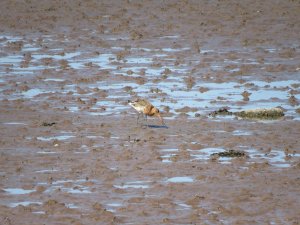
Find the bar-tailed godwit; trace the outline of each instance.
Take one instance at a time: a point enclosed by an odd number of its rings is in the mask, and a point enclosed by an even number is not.
[[[158,109],[155,107],[148,101],[144,99],[138,99],[134,101],[128,101],[129,105],[133,107],[139,114],[138,113],[137,124],[139,119],[140,114],[145,115],[147,121],[147,116],[157,116],[160,120],[162,124],[162,125],[166,126],[165,125],[164,121],[160,114],[159,109]]]

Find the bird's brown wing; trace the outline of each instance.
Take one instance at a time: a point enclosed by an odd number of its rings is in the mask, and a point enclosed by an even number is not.
[[[144,99],[139,99],[138,102],[139,104],[146,107],[147,106],[152,104],[148,101]]]
[[[151,116],[153,116],[152,109],[155,107],[151,104],[147,104],[144,109],[144,114]]]

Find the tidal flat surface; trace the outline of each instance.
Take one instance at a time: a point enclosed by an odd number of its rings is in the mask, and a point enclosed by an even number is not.
[[[210,1],[157,1],[153,2],[135,1],[72,1],[68,2],[34,1],[25,3],[5,0],[0,6],[6,9],[0,16],[0,224],[215,224],[299,224],[300,188],[300,82],[299,1],[260,2]],[[236,112],[250,109],[280,107],[285,115],[277,120],[260,120],[242,119],[235,116],[210,116],[213,111],[223,108]],[[160,126],[158,118],[150,118],[136,123],[137,115],[127,102],[139,97],[147,99],[160,110],[167,126]],[[240,152],[242,157],[215,157],[215,155],[227,151]]]

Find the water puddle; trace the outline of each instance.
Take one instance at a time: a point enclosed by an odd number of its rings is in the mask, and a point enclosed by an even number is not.
[[[253,134],[253,132],[242,130],[235,130],[231,133],[235,136],[248,136]]]
[[[178,206],[179,207],[175,210],[189,210],[193,207],[184,203],[176,203]]]
[[[69,106],[68,109],[69,111],[75,113],[73,112],[78,112],[79,111],[79,107],[77,106]]]
[[[153,63],[153,58],[149,57],[129,57],[125,59],[127,64],[149,64]]]
[[[58,154],[58,152],[50,151],[38,151],[35,153],[40,154]]]
[[[50,59],[61,60],[66,60],[71,59],[75,57],[80,55],[80,52],[78,52],[64,53],[59,55],[56,51],[53,51],[52,54],[32,54],[32,57],[37,60],[45,59],[49,59],[52,58]]]
[[[196,150],[188,150],[190,153],[190,157],[191,155],[192,160],[204,160],[206,161],[210,159],[212,154],[217,153],[223,152],[226,151],[222,148],[202,148],[204,149]],[[231,159],[229,158],[221,158],[220,162],[225,161],[227,161]]]
[[[284,168],[289,167],[300,158],[300,154],[298,153],[290,154],[286,154],[284,151],[280,150],[272,150],[268,153],[264,153],[259,151],[255,149],[250,149],[245,146],[244,148],[243,146],[243,152],[245,152],[248,157],[247,160],[249,163],[266,161],[267,162],[272,166]],[[221,148],[203,148],[205,149],[195,150],[188,150],[193,161],[194,160],[201,160],[206,161],[212,159],[212,154],[221,153],[226,151],[225,149]],[[234,157],[233,157],[222,156],[218,157],[218,162],[222,164],[226,164],[231,163],[231,161]],[[249,135],[247,132],[246,134],[242,134],[244,135]]]
[[[34,172],[36,173],[50,173],[57,172],[60,170],[54,169],[46,169],[42,170],[38,170]]]
[[[162,149],[160,152],[164,155],[161,155],[162,161],[164,163],[170,163],[172,162],[172,158],[177,156],[176,152],[180,151],[176,148],[171,148],[169,149]]]
[[[51,193],[57,191],[63,192],[71,194],[89,194],[93,192],[90,189],[90,187],[84,185],[86,181],[85,179],[80,179],[78,180],[60,180],[54,181],[52,182],[50,187],[48,187],[45,191],[45,193]],[[41,185],[50,185],[47,183],[38,183]],[[92,182],[94,182],[94,180],[89,180]]]
[[[76,151],[73,152],[76,154],[83,154],[91,152],[90,151],[89,147],[85,145],[83,145]]]
[[[178,52],[187,51],[191,49],[188,47],[184,47],[186,48],[162,48],[162,51],[167,52],[173,52],[171,53],[175,52]]]
[[[8,206],[13,208],[19,206],[28,206],[33,204],[36,205],[42,205],[42,203],[40,202],[27,201],[23,201],[21,202],[9,203],[9,204]]]
[[[58,135],[60,136],[46,137],[37,137],[37,140],[44,141],[49,141],[56,140],[61,141],[76,137],[77,136],[69,135]]]
[[[172,157],[174,157],[178,155],[176,154],[166,154],[161,156],[163,164],[164,163],[171,163],[172,161]]]
[[[21,122],[6,122],[2,124],[6,125],[28,125],[28,124]]]
[[[65,205],[67,208],[74,209],[80,208],[80,207],[73,203],[65,203]]]
[[[255,149],[254,149],[247,150],[247,151],[252,159],[256,162],[260,160],[262,160],[267,161],[270,165],[281,168],[287,168],[291,166],[292,166],[293,163],[300,159],[300,153],[288,154],[281,150],[272,150],[268,153],[262,153]]]
[[[44,211],[35,211],[31,213],[38,214],[46,214],[46,212]]]
[[[1,64],[20,64],[22,62],[23,58],[24,57],[18,56],[6,56],[5,59],[1,59]]]
[[[194,179],[192,177],[188,177],[182,176],[184,177],[175,177],[169,178],[165,181],[168,183],[190,183],[194,182]]]
[[[57,82],[64,82],[65,80],[66,79],[52,78],[48,78],[43,80],[46,82],[50,81]]]
[[[89,136],[86,136],[86,138],[93,139],[102,139],[106,137],[101,136],[91,135],[87,135]]]
[[[85,194],[92,193],[89,189],[88,187],[78,186],[72,189],[70,188],[62,188],[62,191],[64,191],[68,193],[75,194]]]
[[[25,98],[32,98],[41,94],[51,93],[51,92],[43,90],[38,88],[33,88],[35,89],[31,89],[27,91],[25,91],[21,93]]]
[[[116,212],[116,209],[121,207],[124,205],[122,203],[114,202],[106,204],[107,208],[106,206],[106,210],[112,212]]]
[[[27,190],[20,188],[7,188],[3,189],[4,191],[11,195],[22,195],[29,194],[35,192],[35,190]]]
[[[166,149],[162,149],[161,152],[178,152],[179,151],[178,148],[170,148]],[[171,136],[179,136],[177,135],[168,135]]]
[[[179,35],[168,35],[159,37],[161,39],[177,39],[181,36]]]
[[[108,206],[113,207],[120,207],[124,204],[120,203],[114,202],[116,203],[111,203],[107,204]]]
[[[149,183],[152,183],[149,181],[130,181],[132,182],[127,182],[123,184],[119,185],[113,185],[115,188],[124,189],[132,188],[137,189],[146,189],[150,187]]]

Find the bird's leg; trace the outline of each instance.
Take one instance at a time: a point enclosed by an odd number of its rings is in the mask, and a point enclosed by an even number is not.
[[[139,120],[140,114],[140,113],[138,113],[137,121],[137,125]]]
[[[148,126],[147,115],[145,115],[146,123],[147,128]]]

